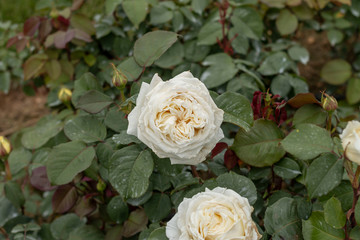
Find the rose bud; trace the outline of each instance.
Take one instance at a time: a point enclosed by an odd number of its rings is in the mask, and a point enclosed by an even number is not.
[[[333,97],[325,93],[324,92],[321,98],[321,104],[324,110],[329,111],[333,111],[337,109],[338,105],[337,100]],[[324,96],[325,94],[325,98]]]
[[[0,136],[0,157],[4,157],[10,154],[10,153],[12,149],[11,143],[9,141],[6,137],[2,136]]]
[[[69,89],[65,87],[62,87],[58,93],[58,96],[59,100],[63,102],[64,103],[69,103],[71,100],[72,95],[72,91]]]
[[[127,83],[127,77],[120,71],[116,68],[114,64],[111,63],[111,64],[113,68],[113,75],[112,82],[114,86],[120,90],[123,90],[125,87]]]

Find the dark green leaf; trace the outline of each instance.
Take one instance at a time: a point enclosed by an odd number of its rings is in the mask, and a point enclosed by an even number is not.
[[[133,81],[137,79],[140,75],[143,69],[143,68],[138,65],[135,60],[134,57],[129,57],[118,65],[117,68],[120,71],[126,76],[128,81]]]
[[[140,66],[144,66],[146,67],[152,65],[155,60],[156,60],[170,48],[177,40],[177,34],[172,32],[164,31],[155,31],[147,33],[140,38],[135,42],[134,49],[134,56],[135,60]]]
[[[104,140],[106,136],[106,129],[105,125],[96,118],[92,116],[78,116],[66,122],[66,124],[64,128],[64,131],[66,135],[69,139],[74,141],[76,140],[83,141],[86,143],[90,143]]]
[[[147,13],[148,5],[147,1],[143,0],[124,0],[122,4],[124,10],[126,14],[129,18],[136,28],[138,28],[139,24],[145,20]]]
[[[11,173],[14,175],[16,174],[27,166],[30,162],[32,155],[29,151],[23,148],[18,148],[14,150],[13,150],[9,156],[8,160],[10,168]]]
[[[165,218],[170,213],[171,209],[171,202],[169,196],[165,194],[158,193],[154,193],[153,195],[148,202],[145,203],[144,207],[146,214],[151,222],[157,222]]]
[[[65,184],[72,181],[75,176],[82,171],[86,169],[91,165],[92,161],[95,156],[95,151],[93,147],[86,146],[84,143],[77,141],[65,143],[55,146],[49,155],[47,163],[47,171],[49,179],[52,184],[59,185]]]
[[[343,161],[336,156],[330,153],[326,153],[315,159],[311,164],[307,170],[305,181],[305,184],[311,198],[318,197],[324,195],[328,193],[338,185],[340,184],[343,172]]]
[[[115,221],[117,224],[121,224],[128,218],[129,214],[129,210],[126,204],[121,196],[116,196],[112,198],[108,204],[106,209],[109,216],[111,220]]]
[[[276,21],[276,24],[277,28],[281,35],[287,35],[293,33],[297,29],[298,23],[297,17],[288,10],[287,9],[283,9],[280,13]]]
[[[237,174],[233,172],[229,172],[231,173],[226,173],[219,176],[216,180],[218,184],[218,186],[231,189],[238,193],[239,194],[243,197],[246,197],[249,201],[250,205],[252,205],[256,202],[257,196],[257,191],[255,186],[253,182],[249,179],[243,176]]]
[[[309,123],[317,125],[322,126],[324,125],[327,117],[327,113],[320,107],[316,105],[310,104],[308,104],[303,106],[296,111],[294,115],[293,122],[294,125],[297,125],[305,123]]]
[[[304,221],[303,219],[302,224],[302,230],[304,238],[304,240],[320,240],[324,239],[329,240],[343,240],[345,237],[344,231],[341,229],[337,229],[333,228],[326,223],[324,217],[324,213],[322,212],[313,212],[311,216],[308,220]]]
[[[238,132],[235,138],[234,144],[231,148],[241,160],[250,165],[258,167],[270,166],[281,159],[284,156],[285,152],[279,145],[280,142],[283,137],[283,133],[281,131],[274,122],[267,120],[261,120],[254,121],[254,126],[248,131],[241,129]]]
[[[123,148],[114,153],[110,161],[109,175],[109,179],[114,188],[123,196],[126,198],[136,198],[142,196],[146,191],[149,185],[149,179],[153,169],[153,160],[150,151],[148,150],[141,151],[137,146],[133,145],[128,147]]]
[[[346,82],[351,76],[352,72],[351,65],[346,61],[342,59],[336,59],[330,61],[325,64],[321,70],[321,76],[327,83],[335,85],[340,85]]]
[[[219,41],[223,40],[222,39],[222,28],[220,23],[216,21],[217,22],[210,22],[204,25],[200,30],[198,34],[198,39],[197,44],[200,45],[212,45],[216,43],[218,38]]]
[[[337,198],[333,197],[328,200],[324,206],[324,215],[326,223],[333,227],[334,228],[339,229],[343,228],[346,222],[346,216],[342,209],[341,204],[341,203]]]
[[[295,200],[287,197],[284,197],[266,209],[264,223],[267,233],[271,234],[274,239],[302,239],[301,226],[301,221],[297,213],[297,206]]]
[[[84,93],[78,100],[76,107],[86,111],[86,112],[93,113],[97,113],[99,112],[113,103],[113,100],[107,95],[95,90],[91,90],[89,91]]]
[[[168,240],[168,238],[166,236],[166,231],[165,227],[160,227],[162,228],[158,228],[151,232],[151,233],[147,239],[148,240]]]
[[[281,144],[285,150],[289,153],[302,160],[306,160],[314,158],[320,154],[327,152],[331,152],[333,148],[333,142],[328,131],[315,125],[311,124],[299,124],[285,139],[281,141]]]
[[[290,158],[284,157],[281,161],[277,162],[274,166],[274,172],[279,176],[285,179],[292,179],[296,177],[300,174],[301,174],[300,168],[297,162],[294,160]]]
[[[360,89],[360,78],[351,78],[348,83],[346,90],[346,98],[349,104],[355,104],[359,102],[360,100],[360,93],[359,95]]]
[[[68,213],[70,214],[63,215],[54,220],[51,224],[51,231],[55,239],[60,240],[64,239],[68,239],[69,234],[74,230],[79,227],[83,226],[85,224],[79,218],[79,217],[72,213]]]
[[[258,70],[260,74],[264,75],[265,76],[273,75],[277,74],[282,73],[290,67],[291,63],[286,53],[282,52],[277,52],[272,54],[265,58],[265,59],[261,64]]]
[[[81,77],[74,82],[74,90],[72,96],[72,103],[76,106],[77,103],[80,97],[86,92],[90,90],[95,90],[102,91],[102,88],[99,81],[97,80],[93,74],[89,73],[84,73]]]
[[[94,226],[90,225],[83,225],[70,232],[69,239],[78,240],[102,240],[104,239],[104,235],[99,229]]]
[[[155,65],[156,65],[162,68],[170,68],[179,64],[183,61],[184,53],[184,48],[183,46],[179,41],[172,46],[156,61],[155,60]]]
[[[239,126],[248,131],[253,123],[253,112],[249,100],[245,97],[240,94],[232,92],[226,92],[221,95],[215,99],[217,106],[224,111],[224,122],[229,122]]]
[[[25,201],[25,199],[22,191],[20,186],[17,182],[13,181],[8,181],[5,183],[4,190],[6,198],[10,200],[15,207],[19,208],[24,205]]]

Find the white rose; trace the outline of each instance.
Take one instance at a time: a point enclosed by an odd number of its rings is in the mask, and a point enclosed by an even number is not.
[[[188,164],[195,165],[205,160],[206,156],[214,147],[218,141],[224,137],[223,133],[220,127],[223,120],[223,111],[216,106],[204,84],[189,72],[184,72],[165,82],[155,73],[150,84],[142,83],[140,91],[136,102],[136,106],[128,116],[129,123],[127,133],[136,136],[144,143],[148,146],[161,158],[170,158],[172,164]]]
[[[232,190],[219,187],[212,190],[207,189],[203,192],[195,195],[190,199],[186,198],[182,201],[178,208],[178,213],[167,223],[166,230],[166,236],[171,240],[257,240],[261,238],[256,226],[251,217],[253,209],[249,204],[247,198],[242,197]]]
[[[360,164],[360,122],[358,121],[349,121],[347,125],[343,132],[340,136],[342,143],[342,145],[348,159],[358,164]]]

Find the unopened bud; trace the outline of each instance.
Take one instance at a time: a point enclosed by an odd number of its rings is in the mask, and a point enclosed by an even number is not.
[[[106,184],[100,177],[99,180],[96,186],[96,187],[99,192],[103,192],[106,188]]]
[[[69,89],[65,87],[62,87],[58,93],[58,96],[59,100],[63,102],[64,103],[69,103],[71,100],[72,95],[72,91]]]
[[[10,143],[8,139],[2,136],[0,136],[0,157],[3,157],[9,155],[12,149],[11,143]]]
[[[120,71],[116,68],[114,64],[111,63],[111,64],[113,68],[113,75],[112,82],[114,86],[120,90],[123,90],[125,87],[127,83],[127,77]]]
[[[329,111],[333,111],[337,109],[338,105],[337,101],[334,97],[329,95],[325,93],[324,92],[321,98],[321,104],[324,110]]]

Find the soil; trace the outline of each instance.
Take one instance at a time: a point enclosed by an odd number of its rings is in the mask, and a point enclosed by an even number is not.
[[[27,127],[33,125],[43,116],[50,112],[49,108],[45,105],[47,100],[47,92],[45,88],[38,88],[35,96],[28,96],[23,93],[22,89],[13,89],[6,95],[0,92],[0,136],[8,136],[13,133],[22,128]]]
[[[306,79],[310,89],[310,91],[316,94],[326,89],[326,85],[321,79],[320,73],[322,68],[331,58],[331,46],[326,35],[325,31],[319,33],[314,30],[304,30],[297,32],[294,40],[298,42],[309,51],[310,55],[309,61],[306,65],[302,64],[298,64],[300,75]]]

